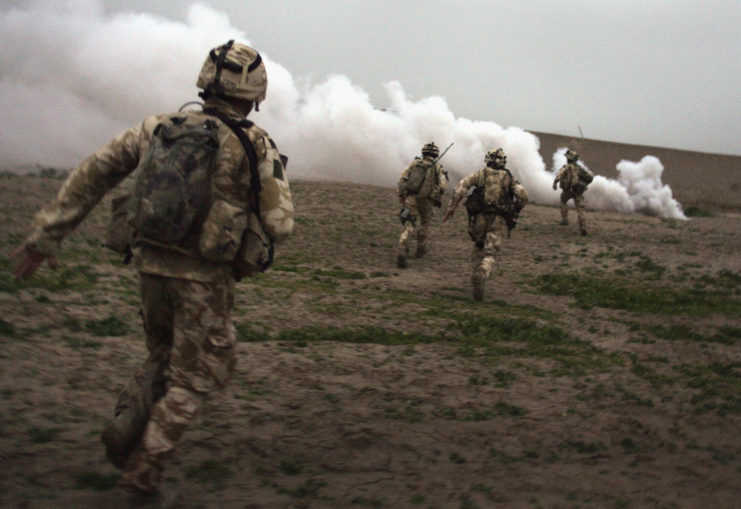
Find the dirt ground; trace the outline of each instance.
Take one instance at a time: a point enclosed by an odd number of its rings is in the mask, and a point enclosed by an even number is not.
[[[111,415],[119,390],[145,356],[139,317],[136,274],[99,246],[107,215],[107,199],[66,245],[58,271],[43,268],[30,282],[12,282],[8,254],[20,240],[36,208],[54,195],[62,181],[53,178],[1,176],[0,277],[0,506],[11,508],[85,507],[406,508],[573,508],[736,508],[741,500],[741,216],[727,213],[678,221],[635,215],[588,211],[588,237],[579,236],[576,225],[558,226],[558,208],[529,205],[506,241],[483,303],[472,302],[468,259],[470,248],[463,209],[446,225],[434,222],[431,254],[401,270],[393,264],[399,227],[394,190],[346,183],[292,182],[297,214],[296,234],[277,250],[275,266],[260,278],[239,283],[234,319],[240,339],[238,372],[226,390],[210,398],[197,425],[189,430],[166,472],[163,498],[145,503],[116,488],[119,472],[107,462],[98,435]]]

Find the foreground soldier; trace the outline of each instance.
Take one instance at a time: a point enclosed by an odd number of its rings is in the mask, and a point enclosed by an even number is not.
[[[434,207],[441,207],[441,198],[447,188],[448,182],[448,175],[436,161],[439,155],[439,149],[434,142],[429,142],[422,147],[422,158],[416,157],[412,162],[403,172],[397,184],[398,194],[402,209],[399,216],[402,224],[402,230],[398,244],[397,265],[401,268],[406,267],[406,259],[409,254],[409,238],[417,227],[417,245],[415,256],[420,259],[428,250],[429,228]],[[417,218],[420,222],[418,227]]]
[[[501,240],[515,225],[519,213],[528,202],[528,196],[524,188],[516,181],[505,167],[506,158],[502,148],[488,152],[485,157],[486,167],[470,175],[459,182],[452,194],[447,213],[443,220],[445,223],[453,214],[455,209],[464,196],[468,196],[466,206],[469,217],[468,224],[468,232],[475,245],[471,254],[473,298],[478,301],[483,300],[485,283],[490,276],[500,248]]]
[[[569,149],[565,154],[567,162],[559,171],[553,183],[553,189],[556,190],[559,183],[562,190],[560,198],[561,221],[560,225],[568,225],[568,207],[567,202],[572,198],[577,213],[578,223],[581,235],[587,236],[583,194],[586,190],[588,185],[593,179],[592,173],[583,166],[578,164],[579,154]]]
[[[164,131],[189,123],[215,136],[205,184],[207,197],[183,239],[176,242],[150,237],[137,228],[131,239],[134,265],[138,272],[148,359],[121,394],[115,410],[116,418],[102,434],[108,458],[123,471],[119,485],[135,493],[156,494],[165,461],[211,392],[223,388],[235,370],[235,333],[231,319],[236,279],[265,270],[272,258],[272,243],[282,241],[293,229],[293,206],[281,156],[267,133],[244,118],[265,96],[268,78],[259,54],[250,47],[230,42],[211,51],[203,66],[197,84],[205,101],[204,110],[152,116],[118,136],[84,160],[65,182],[56,198],[35,217],[33,232],[12,255],[20,259],[15,271],[16,278],[30,277],[45,259],[53,269],[57,263],[55,256],[62,240],[72,232],[104,195],[137,168],[148,168],[146,161],[156,159],[154,147]],[[157,196],[159,182],[155,178],[141,188],[156,186],[148,199]],[[132,201],[141,206],[140,177]],[[140,211],[155,211],[159,202],[146,202]],[[154,229],[173,226],[154,221]],[[138,209],[132,205],[129,222]],[[182,198],[171,192],[165,199]],[[188,194],[192,186],[181,189]]]

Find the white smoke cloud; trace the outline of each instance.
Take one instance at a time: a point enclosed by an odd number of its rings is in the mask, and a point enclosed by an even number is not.
[[[38,0],[21,7],[0,9],[0,120],[4,136],[0,140],[0,168],[36,163],[46,166],[72,166],[109,139],[149,115],[176,110],[181,104],[196,98],[195,80],[208,50],[230,39],[250,44],[243,31],[231,26],[227,15],[202,4],[192,4],[183,23],[143,13],[106,14],[96,0],[73,3]],[[388,101],[381,109],[372,104],[367,93],[342,75],[330,76],[318,84],[296,83],[290,72],[262,51],[269,77],[268,98],[251,118],[272,134],[282,152],[289,156],[289,174],[299,178],[342,180],[393,187],[403,168],[431,139],[443,148],[455,142],[443,161],[454,183],[467,174],[482,167],[485,152],[501,146],[507,154],[508,165],[536,203],[557,205],[559,194],[551,188],[555,170],[561,166],[562,150],[554,154],[554,172],[547,171],[539,152],[539,138],[517,127],[503,127],[491,121],[476,121],[454,116],[444,98],[436,96],[411,101],[398,81],[385,84]],[[662,163],[649,156],[638,163],[620,162],[617,182],[597,175],[586,195],[590,208],[654,214],[669,217],[684,217],[668,186],[661,186]]]

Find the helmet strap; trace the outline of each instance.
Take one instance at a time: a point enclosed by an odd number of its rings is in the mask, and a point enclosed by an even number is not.
[[[230,50],[235,40],[229,40],[221,49],[219,54],[216,60],[216,70],[214,79],[213,83],[214,91],[221,91],[220,77],[228,51]]]

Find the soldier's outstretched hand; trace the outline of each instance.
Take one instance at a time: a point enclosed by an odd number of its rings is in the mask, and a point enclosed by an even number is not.
[[[11,258],[18,258],[18,263],[13,272],[16,280],[27,278],[34,274],[41,264],[47,259],[50,268],[55,269],[59,266],[55,256],[47,256],[41,253],[31,250],[24,246],[21,246],[11,253]]]

